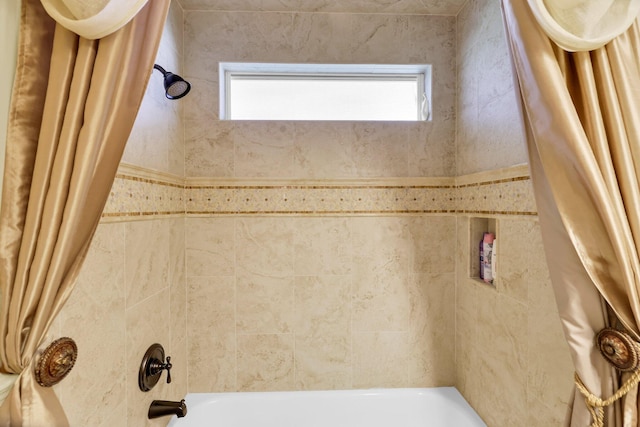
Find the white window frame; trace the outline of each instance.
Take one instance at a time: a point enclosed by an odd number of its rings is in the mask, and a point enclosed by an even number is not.
[[[431,93],[431,65],[427,64],[396,65],[384,64],[302,64],[280,63],[254,63],[220,62],[219,67],[220,94],[219,99],[219,116],[221,120],[234,120],[230,115],[230,82],[232,78],[254,78],[259,77],[264,79],[281,77],[285,75],[289,78],[310,78],[325,77],[329,79],[369,78],[378,79],[416,79],[418,86],[418,96],[423,98],[422,106],[418,102],[415,121],[430,121],[432,116]]]

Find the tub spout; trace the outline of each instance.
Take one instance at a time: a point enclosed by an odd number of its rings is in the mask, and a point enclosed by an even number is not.
[[[184,398],[178,402],[174,401],[154,400],[151,404],[148,413],[148,418],[151,419],[171,415],[176,415],[180,418],[186,416],[187,412],[187,408]]]

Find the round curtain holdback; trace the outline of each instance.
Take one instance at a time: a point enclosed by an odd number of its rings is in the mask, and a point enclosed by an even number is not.
[[[43,387],[50,387],[58,383],[67,376],[75,364],[77,357],[77,345],[73,339],[66,337],[62,337],[52,342],[43,352],[40,356],[35,366],[35,376],[37,383]]]
[[[580,378],[577,372],[574,375],[575,384],[577,388],[585,398],[586,405],[593,419],[592,427],[604,427],[604,408],[612,404],[636,387],[640,382],[640,343],[637,342],[627,333],[614,328],[604,328],[596,336],[595,343],[606,360],[621,372],[632,374],[618,390],[611,396],[608,399],[604,400],[590,392]]]
[[[640,364],[640,343],[636,342],[630,335],[625,332],[612,328],[604,328],[596,335],[596,343],[603,357],[617,369],[623,372],[633,372],[637,370]]]

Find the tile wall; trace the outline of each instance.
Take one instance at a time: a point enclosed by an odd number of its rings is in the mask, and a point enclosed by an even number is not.
[[[197,89],[185,101],[185,140],[186,176],[207,178],[314,179],[327,180],[390,177],[425,177],[454,176],[455,169],[455,16],[336,14],[332,13],[211,12],[203,11],[188,11],[185,15],[185,73]],[[368,122],[252,122],[218,121],[218,65],[220,61],[241,62],[396,63],[432,63],[433,87],[433,121],[412,123]]]
[[[462,212],[457,218],[457,244],[456,257],[457,277],[456,300],[456,385],[489,426],[562,426],[572,387],[573,369],[557,311],[546,265],[537,216],[508,215],[495,217],[491,214]],[[492,0],[469,1],[458,15],[457,32],[458,91],[457,152],[457,175],[463,175],[480,171],[488,171],[527,161],[514,90],[510,63],[501,17],[500,2]],[[471,223],[475,217],[494,217],[497,238],[498,272],[495,286],[488,286],[471,279],[469,248],[478,244],[470,238]],[[529,205],[535,211],[535,201],[518,196],[510,197],[515,206]],[[459,208],[464,211],[485,201],[476,195],[474,203]],[[476,189],[466,188],[461,191],[469,197]]]
[[[460,176],[477,172],[502,168],[527,162],[527,157],[519,115],[518,106],[515,102],[514,81],[505,38],[499,0],[474,0],[466,3],[457,16],[457,50],[456,54],[457,72],[457,110],[456,175]]]
[[[450,189],[454,172],[455,106],[455,18],[388,14],[297,13],[196,11],[185,14],[185,73],[202,89],[186,102],[185,135],[187,228],[186,266],[189,298],[189,388],[194,391],[242,391],[434,385],[453,384],[453,347],[437,352],[429,351],[436,339],[453,334],[454,272],[453,253],[434,248],[426,258],[424,241],[431,234],[453,251],[454,216],[425,217],[424,212],[450,213]],[[432,63],[434,121],[417,123],[283,122],[219,122],[217,104],[218,62]],[[436,294],[441,304],[427,305],[420,296]],[[202,301],[216,301],[214,310]]]
[[[163,425],[144,421],[151,398],[178,399],[188,391],[236,391],[456,385],[490,425],[557,426],[570,392],[571,369],[543,261],[543,256],[527,168],[523,146],[517,121],[512,85],[484,87],[484,80],[511,82],[497,1],[469,1],[458,17],[379,14],[215,12],[183,12],[174,4],[157,62],[182,73],[195,87],[184,101],[170,104],[162,98],[160,74],[154,76],[77,288],[52,329],[53,338],[65,334],[78,340],[81,356],[71,376],[55,388],[74,425]],[[217,65],[217,61],[428,63],[434,64],[434,121],[401,125],[389,123],[223,122],[217,120]],[[476,216],[496,218],[502,266],[494,288],[468,279],[469,220]],[[147,346],[156,341],[164,343],[174,363],[174,384],[161,384],[148,395],[136,390],[137,368]]]

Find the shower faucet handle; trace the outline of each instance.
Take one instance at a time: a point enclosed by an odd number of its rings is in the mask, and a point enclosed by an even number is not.
[[[160,378],[163,370],[167,370],[167,383],[171,383],[171,376],[170,372],[172,368],[171,359],[170,355],[165,358],[164,348],[159,344],[157,343],[150,346],[147,350],[142,360],[139,371],[138,384],[141,391],[149,391],[156,385]]]
[[[163,368],[167,370],[167,383],[171,383],[171,376],[170,371],[172,367],[172,365],[170,362],[171,358],[172,357],[168,356],[166,358],[165,368]]]
[[[161,373],[161,371],[166,369],[167,373],[167,383],[171,383],[171,376],[170,371],[172,368],[172,364],[170,363],[171,357],[167,355],[166,359],[166,363],[164,363],[160,360],[154,360],[151,365],[151,371],[152,375]]]

